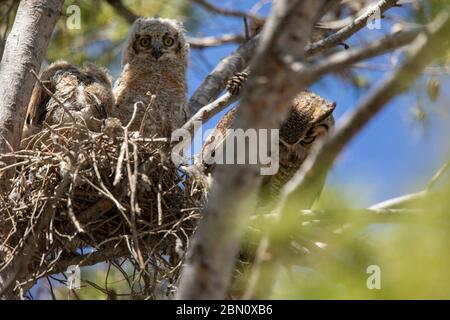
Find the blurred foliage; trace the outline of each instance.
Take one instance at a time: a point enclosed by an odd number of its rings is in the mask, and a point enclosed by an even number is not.
[[[404,213],[398,212],[379,214],[345,209],[347,201],[342,201],[342,194],[337,190],[334,201],[330,190],[326,202],[333,204],[329,209],[334,211],[328,215],[318,217],[314,224],[304,224],[297,232],[307,234],[312,241],[318,241],[327,245],[320,249],[310,249],[310,253],[299,258],[291,268],[284,268],[281,279],[277,285],[274,297],[286,299],[450,299],[450,197],[450,177],[448,173],[442,177],[441,186],[427,198],[405,207]],[[374,264],[380,268],[381,289],[371,289],[366,284],[371,274],[366,270]],[[355,193],[352,198],[359,197]]]

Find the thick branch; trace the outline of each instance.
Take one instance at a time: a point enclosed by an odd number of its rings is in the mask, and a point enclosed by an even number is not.
[[[188,106],[188,119],[196,113],[203,107],[214,101],[224,89],[228,80],[237,72],[241,71],[248,66],[253,55],[259,40],[259,35],[251,40],[240,46],[237,50],[227,57],[222,60],[207,77],[191,97]]]

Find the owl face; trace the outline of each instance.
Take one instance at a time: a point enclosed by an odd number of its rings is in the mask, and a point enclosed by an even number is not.
[[[127,50],[129,60],[136,58],[159,63],[163,61],[174,59],[179,59],[180,54],[185,54],[189,48],[186,42],[182,25],[176,20],[156,18],[139,18],[134,24],[128,42]]]
[[[306,91],[294,98],[294,104],[290,107],[289,115],[280,128],[280,138],[289,145],[299,145],[308,150],[312,147],[314,143],[317,139],[327,135],[330,130],[334,127],[334,119],[332,114],[337,104],[328,102],[311,92]]]

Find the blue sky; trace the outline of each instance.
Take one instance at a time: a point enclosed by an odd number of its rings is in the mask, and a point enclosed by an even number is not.
[[[450,118],[449,93],[443,89],[449,85],[449,76],[440,76],[442,93],[438,101],[434,103],[428,100],[425,92],[421,92],[424,107],[429,116],[429,127],[424,131],[420,124],[414,122],[413,111],[419,100],[415,94],[423,89],[414,88],[411,92],[403,95],[391,102],[351,143],[339,158],[328,179],[328,185],[338,186],[345,189],[348,194],[355,195],[359,198],[361,205],[366,205],[403,194],[420,190],[450,155]],[[338,123],[341,116],[353,108],[367,90],[356,91],[352,85],[335,76],[328,76],[310,88],[314,91],[330,101],[336,101],[337,107],[335,114]],[[190,95],[192,94],[213,66],[235,49],[234,44],[200,51],[192,50],[191,65],[188,78]],[[207,30],[200,35],[215,35],[242,30],[243,24],[240,19],[217,16],[203,20],[200,30]],[[380,30],[366,30],[348,40],[349,45],[371,41],[391,29],[391,23],[383,19]],[[383,71],[354,68],[354,72],[369,81],[369,88],[377,84],[389,71]],[[245,1],[211,1],[219,6],[247,10],[258,1],[252,0]],[[368,61],[372,64],[390,64],[393,55],[387,55]],[[224,113],[222,112],[207,123],[204,128],[212,128]],[[398,14],[409,10],[405,7],[391,9],[390,14]],[[260,13],[266,15],[270,7],[266,5]],[[419,82],[425,82],[430,76],[426,75]],[[208,17],[208,13],[201,11]]]

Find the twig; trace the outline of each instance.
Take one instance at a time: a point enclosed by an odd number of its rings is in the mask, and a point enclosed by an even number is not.
[[[426,188],[427,191],[431,190],[438,181],[446,172],[450,167],[450,161],[449,161],[441,167],[435,174],[427,185]]]
[[[195,114],[183,125],[182,129],[186,130],[190,132],[192,136],[195,134],[195,122],[205,123],[215,115],[222,111],[235,102],[239,99],[239,97],[226,92],[225,94],[221,96],[221,97],[209,104],[203,107]]]
[[[193,2],[201,6],[207,10],[217,14],[234,17],[241,18],[246,18],[254,20],[264,20],[264,18],[260,16],[250,13],[243,11],[227,9],[218,7],[212,4],[205,0],[191,0],[191,2]]]

